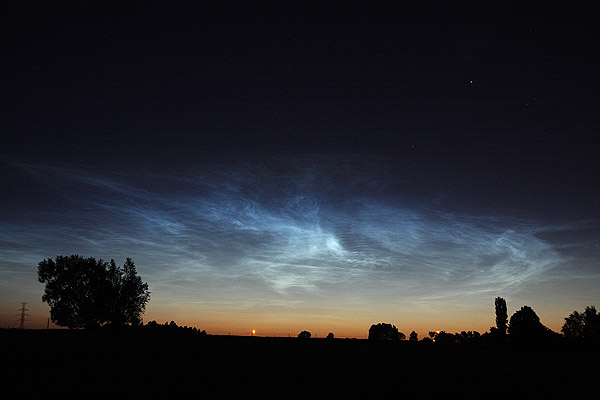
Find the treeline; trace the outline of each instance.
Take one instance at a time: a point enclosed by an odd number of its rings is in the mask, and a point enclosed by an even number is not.
[[[204,330],[200,330],[195,327],[179,326],[173,321],[169,323],[160,324],[153,320],[144,325],[140,325],[140,329],[153,333],[177,334],[192,335],[206,336],[207,332]]]
[[[87,258],[77,255],[71,255],[42,260],[38,265],[38,280],[46,285],[41,299],[49,304],[52,321],[57,325],[72,328],[97,329],[101,328],[118,329],[126,326],[146,331],[195,335],[206,335],[206,331],[199,331],[196,327],[179,326],[173,321],[163,324],[152,321],[144,325],[141,319],[150,296],[147,284],[139,277],[133,260],[128,257],[122,267],[118,266],[113,259],[109,262],[91,257]],[[560,334],[553,331],[543,325],[534,310],[528,306],[523,306],[508,319],[506,300],[498,296],[495,300],[495,317],[496,325],[483,334],[473,331],[450,334],[443,331],[435,331],[419,340],[417,332],[413,331],[408,336],[409,341],[429,341],[439,343],[509,342],[539,342],[563,339],[574,342],[593,342],[600,343],[600,316],[594,306],[587,306],[583,312],[574,311],[566,318]],[[392,324],[381,323],[370,326],[368,339],[375,340],[404,340],[408,338]],[[308,331],[301,331],[297,337],[301,339],[310,339],[312,334]],[[334,335],[331,331],[326,338],[333,339]]]
[[[369,340],[407,340],[413,342],[417,342],[418,341],[426,343],[430,342],[443,343],[462,343],[481,342],[489,333],[485,332],[482,336],[478,331],[464,331],[452,334],[444,331],[429,331],[428,335],[420,339],[415,331],[412,331],[407,338],[405,334],[399,331],[394,325],[386,323],[379,323],[371,326],[369,330]]]
[[[600,343],[600,316],[594,306],[589,306],[582,312],[575,311],[565,318],[565,322],[561,330],[562,335],[553,331],[541,323],[540,319],[532,308],[528,306],[523,306],[512,315],[509,322],[505,298],[497,297],[495,300],[496,326],[492,326],[489,331],[482,334],[476,331],[464,331],[454,334],[443,331],[430,331],[427,336],[423,337],[420,341],[450,344],[479,343],[500,343],[504,342],[521,343],[531,343],[535,342],[542,343],[563,340],[574,342]],[[393,325],[388,323],[378,323],[370,326],[368,339],[373,340],[406,340],[406,335]],[[418,335],[413,330],[408,337],[408,341],[419,341]]]

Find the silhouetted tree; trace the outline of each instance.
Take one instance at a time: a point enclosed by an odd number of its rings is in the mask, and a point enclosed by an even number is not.
[[[331,332],[329,332],[326,338],[329,339],[334,339],[334,334]]]
[[[303,330],[305,331],[301,331],[298,335],[298,338],[303,339],[307,339],[311,338],[311,333],[309,331]]]
[[[508,330],[511,339],[524,340],[528,340],[541,339],[545,337],[548,331],[548,329],[541,323],[539,318],[533,309],[527,306],[523,306],[520,310],[517,311],[511,316]]]
[[[91,258],[84,258],[78,255],[57,256],[55,260],[45,259],[38,264],[38,281],[46,284],[42,300],[50,305],[51,319],[55,324],[72,328],[94,328],[110,323],[116,325],[139,323],[150,295],[147,283],[143,283],[137,275],[133,261],[128,258],[122,269],[116,266],[113,260],[109,263]]]
[[[400,340],[405,338],[404,334],[398,331],[398,329],[393,325],[385,323],[380,323],[376,325],[374,323],[369,330],[369,340]]]
[[[578,340],[583,339],[584,333],[584,327],[583,314],[576,311],[573,311],[569,316],[565,318],[565,322],[561,329],[561,331],[567,339]]]
[[[585,308],[584,313],[584,339],[596,340],[600,339],[600,314],[598,314],[594,306],[590,306]]]
[[[413,330],[409,335],[409,341],[416,341],[414,342],[418,341],[418,334]]]
[[[441,331],[439,332],[435,332],[434,341],[435,343],[446,344],[451,344],[456,342],[455,335],[454,335],[450,333],[446,333],[445,331]]]
[[[565,322],[561,330],[565,337],[565,338],[573,340],[585,340],[589,341],[593,340],[596,341],[600,340],[600,314],[596,311],[595,306],[590,306],[585,308],[584,312],[582,313],[575,311],[565,318]]]
[[[137,274],[135,264],[131,258],[127,258],[122,269],[118,268],[112,259],[109,267],[109,274],[112,304],[110,304],[110,313],[108,316],[108,322],[115,325],[121,325],[129,323],[138,324],[141,320],[141,315],[144,313],[146,304],[149,300],[148,284],[143,282],[141,278]]]
[[[476,331],[461,331],[460,335],[457,333],[453,336],[455,336],[455,342],[464,344],[468,343],[472,343],[480,338],[480,333]]]
[[[498,297],[495,300],[495,308],[496,322],[497,332],[501,335],[506,335],[508,319],[506,302],[504,298]]]

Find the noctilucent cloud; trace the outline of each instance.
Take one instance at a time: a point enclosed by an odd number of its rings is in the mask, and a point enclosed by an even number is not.
[[[563,319],[577,303],[573,298],[594,300],[599,276],[590,269],[589,251],[597,256],[597,247],[582,221],[568,224],[544,223],[505,212],[465,213],[444,206],[443,200],[415,202],[408,188],[381,171],[390,165],[368,161],[345,162],[330,158],[252,165],[205,165],[171,172],[127,169],[92,169],[76,165],[11,164],[11,168],[33,184],[41,200],[26,212],[26,223],[4,219],[0,231],[0,258],[3,305],[18,299],[29,300],[32,327],[43,325],[47,307],[39,302],[43,286],[36,282],[36,264],[44,258],[75,253],[123,262],[126,257],[132,257],[153,294],[144,320],[168,318],[215,333],[247,334],[252,328],[265,335],[288,335],[303,327],[324,336],[331,330],[347,336],[364,337],[370,322],[391,321],[404,330],[486,330],[493,325],[493,297],[504,296],[514,311],[524,304],[533,304],[547,326],[559,331]],[[9,310],[4,310],[3,326],[12,326]]]
[[[143,4],[127,3],[9,2],[0,14],[0,255],[0,327],[18,327],[21,301],[29,308],[25,328],[47,328],[50,307],[41,301],[44,287],[37,279],[37,264],[45,258],[75,254],[123,263],[130,256],[152,292],[143,320],[194,326],[213,334],[296,336],[303,329],[315,336],[366,337],[371,323],[392,323],[408,336],[413,329],[422,337],[432,330],[486,332],[495,324],[494,298],[506,298],[509,316],[525,305],[532,307],[545,325],[557,332],[570,312],[600,303],[600,148],[597,141],[600,111],[600,38],[597,10],[585,3],[553,2],[542,8],[525,4],[397,2],[216,2]]]

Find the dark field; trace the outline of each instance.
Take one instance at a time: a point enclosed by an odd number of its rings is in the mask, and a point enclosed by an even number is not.
[[[600,388],[600,364],[596,352],[585,346],[562,345],[530,347],[472,345],[447,345],[404,342],[378,342],[350,339],[313,339],[210,336],[194,336],[141,332],[94,332],[59,330],[34,331],[0,330],[1,357],[0,368],[0,398],[14,398],[60,396],[67,398],[113,398],[117,395],[138,398],[301,398],[379,398],[388,397],[421,398],[580,398],[597,398]]]

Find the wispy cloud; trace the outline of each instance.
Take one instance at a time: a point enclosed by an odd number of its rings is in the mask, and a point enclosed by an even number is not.
[[[158,296],[165,301],[180,302],[183,292],[190,302],[206,300],[206,292],[213,295],[212,301],[223,302],[254,298],[255,304],[298,300],[298,293],[328,298],[363,294],[394,287],[408,291],[414,300],[440,301],[455,296],[478,298],[499,293],[518,293],[522,285],[565,263],[565,255],[540,233],[551,231],[553,227],[508,216],[459,214],[428,205],[408,206],[400,196],[381,195],[387,188],[378,182],[378,173],[363,170],[355,174],[350,167],[345,169],[288,167],[285,171],[263,168],[215,167],[204,169],[199,173],[156,174],[134,171],[104,173],[72,166],[28,166],[23,169],[46,182],[59,182],[65,205],[62,210],[47,211],[41,203],[33,212],[46,215],[38,220],[32,218],[27,225],[12,226],[1,221],[0,262],[35,259],[73,252],[107,258],[133,257]],[[362,186],[352,179],[353,175],[361,176]]]

